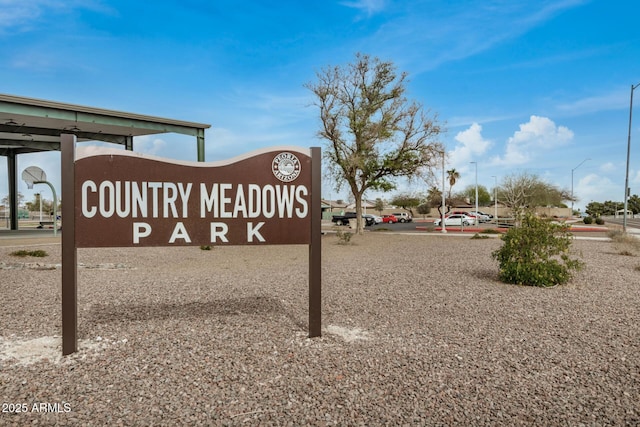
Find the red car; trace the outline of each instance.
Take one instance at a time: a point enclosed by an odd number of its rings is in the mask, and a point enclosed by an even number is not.
[[[388,214],[390,215],[383,215],[382,218],[382,222],[384,223],[388,223],[392,224],[393,223],[397,223],[398,221],[397,217],[394,215]]]

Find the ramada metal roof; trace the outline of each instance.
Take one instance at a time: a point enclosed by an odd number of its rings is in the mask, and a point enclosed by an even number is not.
[[[102,141],[125,145],[131,148],[132,138],[136,136],[170,133],[189,135],[198,138],[198,153],[199,161],[204,149],[204,131],[211,125],[97,108],[4,94],[0,94],[0,155],[6,155],[9,150],[16,154],[40,151],[60,150],[60,135],[64,133],[75,134],[78,141]]]

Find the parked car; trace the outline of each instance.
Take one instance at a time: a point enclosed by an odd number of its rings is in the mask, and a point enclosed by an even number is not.
[[[371,226],[382,222],[382,218],[371,214],[363,214],[362,216],[365,222],[366,227],[367,226]]]
[[[371,225],[378,224],[382,222],[382,217],[370,214],[363,214],[363,217],[366,219],[367,225]]]
[[[451,214],[445,217],[445,226],[468,226],[476,223],[476,219],[477,218],[462,214]],[[440,226],[441,222],[440,217],[434,221],[434,226]]]
[[[491,215],[484,213],[480,211],[471,211],[470,214],[478,218],[479,222],[489,222],[493,217],[493,215]]]
[[[403,213],[395,213],[391,214],[393,215],[397,218],[400,223],[411,222],[412,220],[412,218],[410,214],[406,212],[401,212]]]
[[[351,220],[355,220],[357,217],[355,212],[347,212],[342,215],[332,215],[332,222],[336,223],[336,225],[349,225]],[[370,226],[376,224],[374,215],[364,214],[363,213],[362,217],[365,223],[365,226]]]
[[[340,214],[333,215],[331,220],[337,225],[339,226],[344,225],[349,225],[350,221],[350,219],[356,219],[357,217],[355,212],[347,212],[345,213],[340,215]]]
[[[391,214],[386,214],[388,215],[383,215],[382,220],[383,223],[389,223],[391,224],[399,222],[398,219],[395,215]]]
[[[471,212],[465,211],[451,211],[453,212],[449,212],[448,215],[455,215],[453,214],[462,215],[466,215],[470,217],[476,217]]]

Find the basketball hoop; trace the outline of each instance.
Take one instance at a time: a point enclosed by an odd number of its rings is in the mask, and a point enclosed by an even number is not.
[[[33,189],[34,184],[47,184],[51,189],[54,201],[53,208],[53,212],[54,216],[53,221],[54,236],[58,235],[57,234],[57,199],[55,189],[52,184],[47,181],[46,173],[40,168],[36,166],[30,166],[25,169],[22,173],[22,177],[23,181],[27,184],[28,189]]]
[[[34,183],[43,182],[47,181],[46,173],[40,168],[36,166],[30,166],[25,169],[22,173],[22,177],[23,181],[27,184],[28,189],[33,189]]]

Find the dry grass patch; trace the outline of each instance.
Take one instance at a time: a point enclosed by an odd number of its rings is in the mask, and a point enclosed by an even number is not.
[[[611,239],[619,255],[628,256],[636,256],[640,255],[640,239],[633,236],[625,233],[619,229],[615,229],[608,232],[607,234]]]

